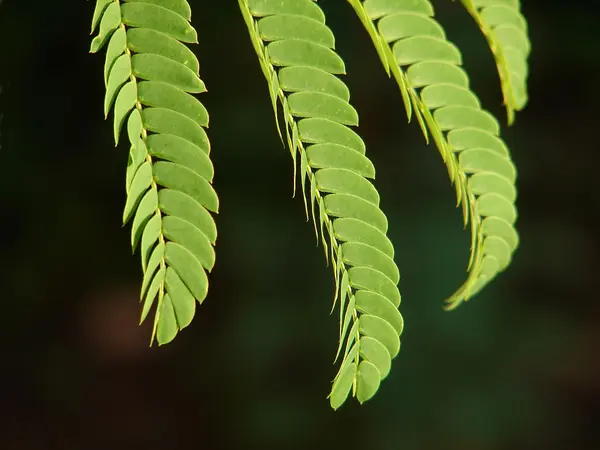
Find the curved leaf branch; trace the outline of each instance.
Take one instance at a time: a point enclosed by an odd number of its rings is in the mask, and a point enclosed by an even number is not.
[[[428,0],[348,0],[363,23],[366,16],[378,33],[376,38],[370,33],[379,54],[384,54],[400,89],[406,105],[408,98],[426,139],[431,135],[446,165],[457,194],[458,204],[462,203],[464,224],[471,223],[471,253],[466,281],[446,302],[446,309],[452,309],[475,295],[500,272],[507,267],[518,244],[518,236],[514,226],[517,215],[515,206],[516,194],[516,171],[507,148],[499,136],[499,124],[491,114],[481,108],[479,100],[469,87],[468,76],[461,67],[462,57],[459,51],[446,37],[444,30],[434,18],[433,8]]]
[[[514,122],[515,111],[520,111],[526,106],[528,98],[527,92],[528,58],[531,48],[529,39],[526,18],[520,13],[520,0],[460,0],[475,21],[488,42],[496,63],[506,108],[509,126]]]
[[[331,406],[336,409],[342,405],[351,391],[361,403],[372,397],[389,371],[392,359],[399,351],[403,320],[398,310],[400,296],[397,285],[400,275],[393,259],[394,250],[387,236],[387,219],[379,207],[379,194],[368,179],[375,176],[373,165],[365,155],[364,141],[348,127],[358,125],[358,115],[349,102],[349,93],[345,84],[336,76],[345,73],[344,63],[334,50],[334,38],[321,9],[310,0],[238,0],[263,72],[268,83],[276,117],[278,103],[282,106],[286,139],[294,161],[300,158],[300,180],[307,211],[309,202],[317,236],[321,238],[326,254],[330,254],[336,283],[334,305],[339,301],[340,325],[338,355],[343,351],[342,361],[329,396]]]
[[[92,33],[99,26],[99,32],[92,42],[90,51],[94,53],[107,46],[104,75],[106,90],[104,110],[107,117],[112,107],[114,115],[114,138],[117,146],[122,128],[126,127],[131,146],[126,174],[127,199],[123,215],[124,223],[133,220],[131,239],[133,249],[140,245],[144,276],[141,290],[142,310],[140,322],[144,321],[157,298],[151,344],[156,335],[159,345],[170,342],[180,330],[189,325],[195,313],[195,304],[205,299],[209,287],[206,271],[210,272],[215,262],[214,246],[217,235],[215,223],[209,211],[217,214],[219,203],[217,195],[212,186],[214,171],[210,158],[210,144],[204,128],[208,126],[208,113],[202,104],[190,94],[207,91],[199,76],[199,65],[196,57],[183,43],[197,43],[197,35],[190,23],[191,11],[186,0],[144,1],[97,0],[92,23]]]

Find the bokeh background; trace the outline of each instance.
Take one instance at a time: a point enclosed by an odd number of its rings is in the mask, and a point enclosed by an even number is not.
[[[113,147],[111,123],[102,119],[102,56],[88,54],[92,1],[5,0],[0,7],[0,48],[2,271],[0,405],[0,448],[7,450],[236,449],[520,450],[591,450],[600,448],[600,299],[598,293],[599,117],[600,85],[599,2],[526,0],[523,5],[532,38],[530,105],[507,130],[495,68],[485,42],[460,4],[444,0],[433,2],[450,38],[463,50],[465,65],[484,106],[500,117],[519,172],[519,228],[522,242],[512,266],[473,301],[450,313],[441,310],[442,301],[464,280],[470,236],[464,232],[446,171],[435,148],[425,145],[416,123],[407,124],[397,87],[386,77],[366,35],[344,0],[320,1],[337,36],[337,49],[347,63],[346,81],[362,120],[360,130],[377,169],[377,180],[402,276],[403,347],[377,396],[362,407],[350,400],[335,414],[326,400],[334,370],[337,318],[329,315],[333,291],[332,275],[304,215],[301,197],[292,199],[292,164],[277,137],[267,90],[235,1],[190,1],[201,44],[193,47],[201,61],[201,75],[210,91],[200,97],[210,111],[215,183],[221,202],[216,266],[212,274],[210,294],[191,325],[168,346],[148,349],[149,325],[138,327],[139,255],[131,256],[128,227],[120,227],[128,146]]]

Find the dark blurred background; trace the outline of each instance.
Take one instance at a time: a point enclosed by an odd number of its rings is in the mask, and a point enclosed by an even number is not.
[[[600,448],[600,302],[598,296],[599,117],[600,85],[599,2],[523,1],[532,39],[530,105],[507,130],[495,67],[485,42],[459,2],[433,2],[450,38],[463,50],[465,65],[484,106],[499,117],[519,172],[518,226],[522,242],[511,267],[471,302],[450,313],[442,311],[442,301],[464,280],[469,244],[444,166],[434,146],[426,146],[416,123],[407,124],[397,87],[386,77],[364,31],[345,0],[320,1],[337,38],[337,49],[346,62],[352,101],[362,117],[360,131],[378,171],[377,181],[401,273],[402,311],[406,324],[401,352],[375,398],[361,407],[351,400],[334,414],[326,399],[334,372],[337,318],[329,315],[333,292],[332,275],[304,215],[301,197],[292,199],[292,166],[288,151],[279,142],[264,81],[235,1],[191,1],[200,44],[195,47],[209,92],[200,97],[211,113],[210,139],[221,206],[217,255],[209,296],[192,323],[169,346],[148,348],[149,325],[138,327],[141,268],[129,245],[129,226],[121,228],[127,144],[114,149],[111,122],[102,120],[103,55],[88,54],[93,2],[5,0],[0,9],[0,140],[2,156],[2,302],[0,319],[3,347],[0,394],[0,450],[184,449],[285,449],[480,450],[531,449],[590,450]]]

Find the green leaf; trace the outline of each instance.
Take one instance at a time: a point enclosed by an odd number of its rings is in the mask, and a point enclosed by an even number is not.
[[[177,323],[174,309],[171,297],[167,294],[165,294],[160,305],[160,313],[156,334],[159,345],[163,345],[172,341],[175,337],[178,331]]]
[[[110,72],[105,96],[104,109],[105,117],[108,116],[110,109],[119,90],[124,83],[129,80],[132,74],[131,69],[131,61],[128,55],[124,54],[117,59]]]
[[[213,219],[209,212],[190,196],[180,191],[169,189],[161,189],[158,194],[159,198],[159,208],[166,214],[176,216],[188,221],[194,225],[199,229],[208,237],[210,242],[214,244],[217,237],[217,230]]]
[[[199,147],[184,139],[177,136],[166,134],[155,134],[148,136],[147,140],[150,154],[155,157],[182,165],[192,170],[211,183],[214,175],[214,168],[207,154]]]
[[[359,319],[359,329],[360,333],[366,336],[369,336],[381,342],[389,352],[391,357],[393,358],[399,353],[400,345],[398,335],[390,323],[379,317],[367,314],[362,314]]]
[[[300,139],[304,142],[314,144],[338,144],[352,149],[364,155],[366,150],[365,145],[360,136],[349,128],[341,124],[326,119],[316,118],[299,120],[298,127]]]
[[[366,267],[353,267],[349,269],[350,284],[353,288],[371,291],[381,294],[397,307],[399,306],[401,299],[397,286],[386,276],[382,273],[374,269]]]
[[[283,67],[278,73],[279,84],[282,89],[287,92],[321,92],[335,96],[348,103],[350,96],[349,89],[341,80],[334,75],[323,70],[311,67],[301,66]]]
[[[344,357],[339,369],[333,381],[334,383],[341,376],[344,369],[347,365],[354,361],[356,362],[358,361],[359,347],[359,343],[354,342],[358,336],[357,327],[356,321],[350,333],[349,339],[347,340],[346,347],[344,353]]]
[[[349,362],[343,369],[340,375],[333,384],[330,396],[330,405],[335,410],[339,408],[345,401],[353,384],[357,371],[357,365],[353,362]]]
[[[199,74],[199,64],[198,60],[192,51],[182,43],[160,32],[143,28],[129,28],[127,31],[127,44],[129,49],[134,52],[144,54],[156,54],[180,63],[186,66],[196,74]]]
[[[421,93],[421,97],[424,103],[430,110],[453,105],[462,106],[479,109],[481,106],[479,101],[472,91],[461,86],[448,84],[437,84],[435,85],[430,85],[422,89]]]
[[[109,42],[107,49],[104,68],[104,76],[105,86],[108,82],[108,76],[113,65],[119,56],[125,52],[126,48],[126,32],[124,27],[119,27],[113,34]]]
[[[267,47],[268,56],[271,63],[276,66],[291,66],[300,65],[320,69],[333,74],[345,74],[345,66],[343,60],[331,49],[326,46],[307,41],[291,39],[287,39],[270,43]]]
[[[466,128],[471,127],[483,130],[493,134],[499,134],[499,125],[496,119],[489,113],[483,110],[469,107],[459,106],[449,106],[435,110],[434,117],[441,130],[448,130],[458,128]]]
[[[471,192],[476,195],[481,195],[489,192],[493,192],[497,193],[512,203],[516,200],[517,193],[515,185],[509,181],[509,179],[495,173],[480,172],[474,174],[469,178],[469,182],[468,184]]]
[[[155,187],[151,187],[145,194],[141,200],[135,214],[131,232],[131,245],[133,249],[135,249],[139,240],[141,237],[148,219],[155,213],[158,207],[158,195]]]
[[[133,74],[137,77],[146,80],[163,82],[174,86],[186,92],[198,93],[205,92],[206,88],[204,84],[193,71],[184,65],[160,55],[154,54],[134,54],[131,60]]]
[[[391,279],[394,284],[398,283],[400,278],[399,271],[392,258],[372,246],[358,242],[347,242],[342,245],[344,259],[344,263],[353,266],[369,267],[384,273],[387,277]]]
[[[325,24],[325,17],[321,9],[315,4],[307,1],[285,0],[248,0],[245,2],[253,16],[259,17],[280,14],[290,14],[308,17]]]
[[[476,202],[476,208],[479,215],[484,216],[495,216],[503,219],[510,224],[513,224],[516,220],[517,214],[514,205],[505,198],[495,193],[488,193],[479,197]]]
[[[397,1],[399,0],[365,0],[363,3],[365,9],[369,17],[373,20],[389,14],[404,12],[410,12],[423,14],[431,17],[434,13],[433,8],[429,1],[423,0]]]
[[[91,30],[90,34],[93,34],[95,30],[100,22],[106,9],[110,4],[114,2],[114,0],[97,0],[96,3],[92,21]]]
[[[335,235],[338,240],[344,242],[360,242],[372,246],[385,254],[391,258],[394,256],[394,249],[392,244],[388,237],[378,229],[367,223],[353,218],[341,218],[334,220],[333,225]]]
[[[284,39],[296,39],[314,42],[332,49],[336,43],[332,32],[325,24],[315,19],[289,14],[278,14],[269,16],[258,21],[258,30],[263,41],[276,41]]]
[[[356,196],[371,203],[378,207],[380,199],[377,190],[370,182],[360,175],[348,169],[335,168],[319,169],[315,175],[318,189],[323,192],[349,194]]]
[[[214,250],[205,234],[189,222],[177,217],[171,216],[166,216],[163,220],[163,233],[166,238],[174,242],[179,244],[190,251],[207,271],[211,271],[215,262],[215,255]]]
[[[161,214],[157,213],[145,224],[142,234],[140,248],[142,267],[145,273],[147,269],[148,256],[150,255],[150,252],[157,240],[159,239],[162,228]]]
[[[121,24],[121,14],[118,3],[111,3],[104,11],[100,24],[100,30],[98,35],[92,41],[90,49],[90,53],[96,53],[104,46],[112,34]],[[92,33],[95,27],[96,18],[93,18]],[[98,7],[103,7],[103,3],[98,3],[96,11],[98,11]]]
[[[174,269],[167,266],[165,281],[167,291],[170,295],[178,325],[180,330],[187,327],[191,322],[195,314],[196,300]]]
[[[507,267],[511,260],[511,256],[512,250],[504,239],[496,236],[491,236],[484,240],[483,253],[487,255],[492,256],[496,259],[499,265],[498,270],[502,270]]]
[[[513,227],[505,220],[498,217],[486,217],[482,223],[482,234],[489,236],[496,236],[500,237],[506,241],[510,248],[514,251],[519,243],[519,238]]]
[[[191,19],[191,8],[186,0],[122,0],[128,2],[140,2],[159,5],[165,8],[178,14],[188,21],[192,20]]]
[[[318,92],[297,92],[292,94],[288,98],[291,113],[295,116],[300,117],[319,118],[328,119],[345,125],[358,126],[358,115],[355,109],[347,102],[335,96],[329,94]]]
[[[336,217],[344,217],[357,219],[367,223],[375,227],[383,233],[387,232],[388,224],[387,219],[381,210],[377,206],[372,203],[353,195],[345,194],[331,194],[324,197],[324,200],[327,214]]]
[[[169,188],[184,192],[193,198],[204,207],[214,212],[218,212],[219,202],[216,193],[208,181],[190,169],[179,164],[159,161],[153,165],[153,173],[155,182],[160,185]]]
[[[126,192],[130,191],[133,179],[139,168],[146,160],[147,155],[148,155],[146,146],[142,139],[138,139],[138,142],[136,146],[132,146],[130,150],[128,165],[126,172]]]
[[[528,26],[526,21],[522,14],[516,9],[512,9],[511,7],[519,6],[519,2],[514,1],[508,2],[485,2],[473,1],[479,7],[485,7],[481,11],[481,16],[490,26],[495,27],[501,25],[512,25],[522,30],[526,30]]]
[[[495,257],[490,255],[486,255],[482,260],[481,269],[481,273],[480,278],[486,279],[492,279],[500,270],[500,263]]]
[[[127,129],[128,137],[132,145],[132,146],[136,146],[141,140],[141,136],[143,129],[141,115],[138,109],[133,110],[128,119]],[[146,155],[144,155],[145,160]]]
[[[498,154],[497,152],[483,148],[473,148],[460,153],[458,158],[461,169],[468,173],[489,172],[505,177],[513,185],[516,179],[516,170],[513,163],[506,156]]]
[[[343,313],[344,311],[346,298],[352,295],[349,289],[349,275],[347,270],[343,270],[342,276],[339,285],[340,307],[339,306],[340,314],[340,318],[339,322],[340,326],[340,341],[341,339],[341,334],[343,322]]]
[[[115,102],[114,113],[114,124],[113,129],[114,133],[115,145],[118,145],[119,139],[123,124],[130,111],[133,109],[137,102],[137,85],[135,81],[130,81],[121,88]]]
[[[123,215],[123,222],[124,224],[128,222],[134,210],[137,206],[142,196],[150,186],[152,182],[152,168],[149,162],[144,162],[136,173],[127,196],[127,199]]]
[[[190,43],[197,43],[197,33],[187,20],[178,14],[161,6],[148,3],[136,3],[126,3],[121,6],[122,21],[127,25],[133,27],[145,28],[160,32],[180,41]]]
[[[398,335],[402,333],[404,324],[402,316],[395,305],[387,298],[377,293],[364,290],[358,290],[355,295],[356,301],[355,305],[357,310],[364,314],[368,314],[382,318],[392,326]]]
[[[361,341],[361,337],[358,331],[359,322],[355,320],[351,329],[350,329],[344,350],[344,354],[345,356],[341,366],[342,366],[348,361],[358,361],[359,350]],[[337,354],[336,357],[337,360]]]
[[[203,127],[208,127],[209,117],[206,108],[194,97],[186,93],[182,90],[166,83],[153,81],[143,81],[138,83],[138,100],[144,105],[154,107],[159,107],[173,110],[185,115]]]
[[[413,36],[428,36],[443,39],[445,38],[445,32],[440,24],[426,15],[417,15],[412,11],[408,12],[384,16],[378,23],[378,28],[381,35],[387,42],[392,42],[401,39]]]
[[[165,244],[160,240],[155,247],[151,254],[145,271],[141,289],[140,294],[140,299],[143,299],[150,284],[154,277],[153,276],[157,270],[159,266],[164,259],[165,253]],[[149,310],[151,305],[149,305],[147,310]]]
[[[367,178],[375,178],[375,169],[371,161],[363,154],[349,147],[337,144],[315,144],[310,146],[306,149],[309,165],[313,168],[317,169],[330,168],[347,169]]]
[[[368,361],[363,360],[358,367],[356,396],[359,402],[363,403],[370,399],[375,394],[379,387],[381,376],[379,371],[375,365]]]
[[[157,133],[175,135],[186,139],[202,149],[208,154],[210,151],[210,143],[204,129],[198,124],[186,116],[178,112],[163,108],[145,108],[142,113],[142,117],[144,126],[147,130]]]
[[[167,262],[177,273],[192,294],[197,299],[200,304],[206,297],[208,289],[208,279],[200,263],[189,250],[178,244],[173,242],[167,242],[165,252],[165,258]]]
[[[144,321],[148,313],[152,306],[157,295],[159,295],[159,307],[161,294],[158,293],[162,290],[163,282],[164,284],[165,268],[162,264],[153,278],[148,288],[144,301],[140,320],[140,324]]]
[[[464,128],[462,129],[455,129],[448,132],[447,136],[448,142],[453,151],[463,150],[473,148],[483,148],[495,151],[506,156],[508,152],[505,144],[496,136],[487,131],[471,128]]]
[[[360,352],[361,357],[370,362],[377,368],[380,378],[383,379],[387,376],[391,368],[391,358],[389,353],[385,346],[380,342],[373,338],[368,336],[361,337]]]
[[[436,61],[425,61],[410,66],[406,71],[406,75],[411,85],[415,88],[441,83],[445,83],[464,87],[468,87],[469,82],[468,77],[463,69],[448,62]]]
[[[398,65],[405,65],[412,64],[423,61],[436,61],[445,62],[458,65],[462,64],[462,58],[459,50],[452,44],[443,38],[428,36],[414,36],[409,38],[403,39],[394,44],[392,49]]]
[[[341,328],[339,340],[339,344],[336,356],[336,359],[342,347],[342,345],[350,327],[354,320],[355,309],[354,306],[355,300],[353,296],[350,296],[347,306],[343,315],[343,319],[341,322]],[[350,337],[348,342],[346,346],[346,351],[348,351],[348,347],[351,345],[354,338],[350,332]],[[343,308],[340,308],[340,314],[343,310]]]

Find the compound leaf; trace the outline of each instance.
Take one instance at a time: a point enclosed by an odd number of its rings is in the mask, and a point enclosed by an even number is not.
[[[397,308],[401,300],[398,290],[399,272],[393,260],[394,250],[387,236],[388,220],[379,207],[379,194],[367,177],[374,178],[375,172],[372,162],[365,156],[364,140],[350,127],[359,125],[358,114],[349,102],[349,92],[344,82],[336,76],[345,72],[344,62],[334,50],[334,38],[318,5],[310,0],[238,0],[273,101],[278,101],[282,107],[287,141],[295,164],[298,151],[301,187],[308,210],[306,195],[310,196],[310,204],[317,237],[320,233],[326,257],[330,254],[335,283],[334,308],[339,297],[339,342],[336,358],[342,354],[342,362],[333,383],[329,398],[332,409],[338,409],[352,392],[361,403],[372,397],[378,389],[381,378],[389,372],[391,356],[398,354],[401,318]],[[373,307],[367,300],[361,310],[356,305],[356,296],[364,293],[378,295],[397,312],[396,316],[384,307]],[[382,314],[395,323],[395,327],[377,315]],[[361,354],[362,342],[366,335],[369,340]],[[318,209],[318,227],[315,209]]]
[[[208,290],[207,272],[215,266],[214,246],[217,236],[216,224],[209,211],[218,212],[219,199],[212,186],[214,169],[209,157],[210,145],[205,129],[210,121],[207,110],[192,94],[207,91],[199,75],[198,59],[182,42],[197,42],[197,35],[190,23],[191,10],[187,0],[97,0],[92,25],[92,31],[100,24],[100,31],[92,42],[92,52],[96,51],[109,41],[104,67],[104,78],[106,86],[105,114],[114,108],[114,133],[117,144],[122,127],[126,124],[130,147],[125,183],[127,195],[123,216],[124,223],[133,218],[131,240],[133,250],[140,243],[141,262],[144,274],[140,294],[142,301],[141,322],[145,319],[156,304],[151,342],[157,337],[159,345],[172,341],[178,332],[190,324],[195,313],[195,303],[204,301]]]

